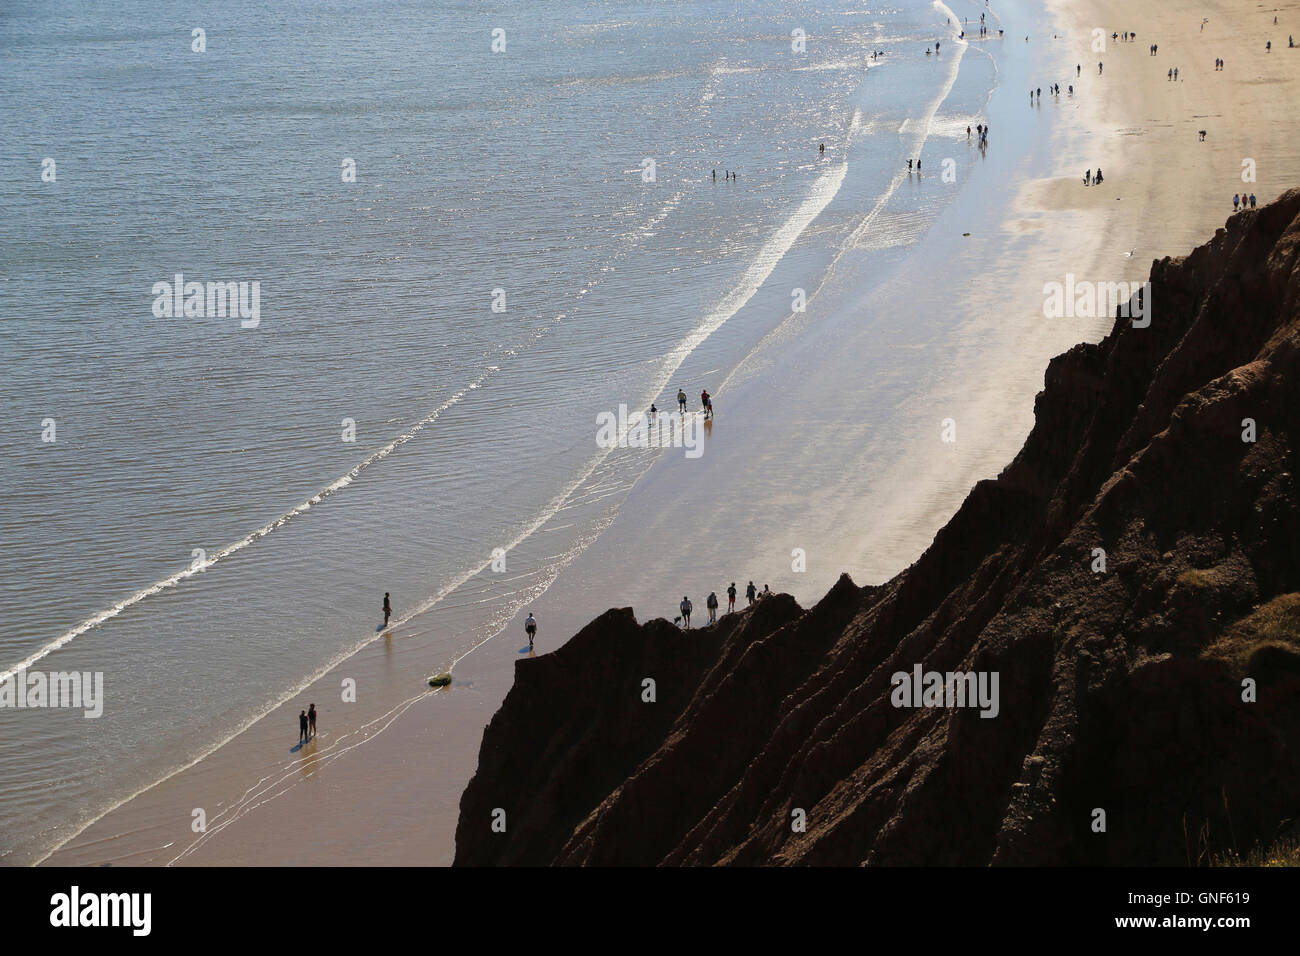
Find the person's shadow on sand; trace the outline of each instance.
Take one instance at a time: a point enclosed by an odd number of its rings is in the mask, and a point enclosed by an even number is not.
[[[311,744],[314,744],[316,739],[317,734],[313,734],[305,740],[301,740],[289,751],[292,753],[298,753],[305,747]]]
[[[530,656],[536,656],[533,647],[526,645],[519,649],[518,654],[526,654]]]

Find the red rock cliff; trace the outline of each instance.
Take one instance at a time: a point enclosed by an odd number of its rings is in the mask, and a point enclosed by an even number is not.
[[[1152,324],[1136,329],[1123,317],[1100,344],[1078,346],[1051,361],[1036,406],[1036,425],[1017,457],[996,480],[980,482],[918,562],[883,586],[859,588],[846,577],[807,612],[785,595],[686,634],[661,619],[637,626],[630,609],[608,611],[553,654],[518,662],[515,684],[485,732],[477,772],[461,798],[456,864],[1185,864],[1275,839],[1300,813],[1300,511],[1297,506],[1300,318],[1300,189],[1268,206],[1238,215],[1193,254],[1152,264]],[[891,674],[924,670],[997,672],[1000,713],[985,719],[974,708],[900,708],[891,704]],[[642,680],[656,680],[657,702],[642,702]],[[506,810],[506,833],[490,828],[494,808]],[[1257,700],[1243,701],[1243,678],[1256,681]],[[1243,441],[1243,419],[1253,419],[1256,441]],[[806,831],[791,826],[796,808],[806,813]],[[1105,832],[1094,830],[1095,810],[1105,810]],[[1105,550],[1106,570],[1097,573],[1095,549]]]

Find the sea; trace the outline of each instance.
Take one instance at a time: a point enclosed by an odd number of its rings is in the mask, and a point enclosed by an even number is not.
[[[600,413],[673,407],[682,387],[692,409],[770,335],[830,287],[863,289],[904,256],[959,192],[971,164],[943,164],[945,153],[972,148],[968,134],[996,85],[996,17],[980,2],[595,0],[157,3],[52,0],[0,10],[0,402],[0,673],[12,694],[0,711],[0,863],[34,864],[108,810],[203,757],[339,663],[386,636],[380,605],[391,594],[394,630],[420,639],[430,674],[444,669],[511,618],[597,537],[654,458],[597,443]],[[102,676],[102,711],[18,701],[17,681],[70,672]],[[924,176],[912,176],[906,161],[924,157]]]

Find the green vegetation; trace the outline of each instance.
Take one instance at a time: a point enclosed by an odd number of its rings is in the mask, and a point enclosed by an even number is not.
[[[1262,659],[1278,659],[1300,654],[1300,593],[1289,593],[1275,598],[1225,630],[1222,635],[1203,651],[1202,658],[1224,661],[1234,675],[1239,677],[1248,675],[1252,658],[1261,651],[1273,650]],[[1179,577],[1180,582],[1184,577],[1205,572],[1190,571]]]
[[[1300,867],[1300,839],[1290,838],[1277,841],[1272,847],[1251,849],[1244,857],[1232,851],[1212,859],[1212,865],[1227,867]]]
[[[1212,571],[1203,569],[1189,569],[1178,576],[1176,582],[1181,587],[1199,591],[1207,590],[1216,583]]]

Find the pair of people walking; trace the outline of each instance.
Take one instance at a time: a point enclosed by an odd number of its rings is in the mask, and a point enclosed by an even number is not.
[[[308,710],[301,711],[299,719],[300,729],[300,734],[299,743],[305,742],[316,735],[316,728],[317,712],[314,703],[311,703]]]

